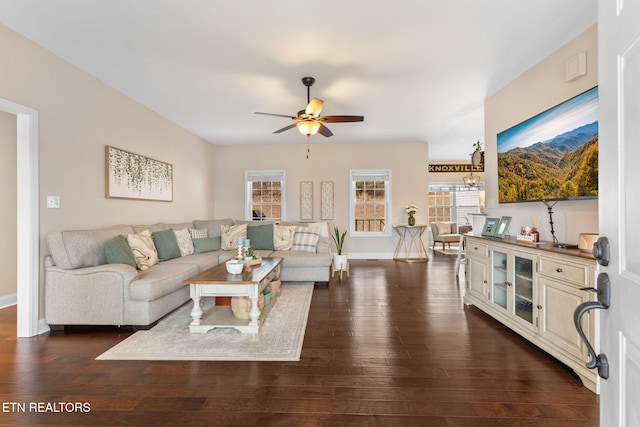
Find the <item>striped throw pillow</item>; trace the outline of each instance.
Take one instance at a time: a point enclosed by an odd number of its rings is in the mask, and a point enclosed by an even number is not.
[[[292,251],[303,251],[307,252],[316,253],[316,249],[318,241],[320,236],[321,231],[319,228],[302,226],[296,228],[296,231],[294,235],[293,242]]]

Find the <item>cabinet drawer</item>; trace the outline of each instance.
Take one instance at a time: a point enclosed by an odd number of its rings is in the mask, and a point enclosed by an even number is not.
[[[471,256],[488,257],[488,247],[486,244],[475,242],[477,241],[468,240],[466,244],[467,244],[466,252]]]
[[[575,283],[582,286],[588,285],[588,267],[579,265],[573,265],[558,261],[545,258],[540,258],[540,273],[550,277]]]

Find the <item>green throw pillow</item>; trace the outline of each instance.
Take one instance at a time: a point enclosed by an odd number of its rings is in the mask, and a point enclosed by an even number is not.
[[[200,238],[192,239],[194,247],[194,254],[216,251],[221,249],[221,239],[219,235],[218,237],[208,238]]]
[[[133,268],[137,268],[135,257],[125,237],[121,235],[119,235],[105,243],[105,253],[108,264],[126,264],[132,266]]]
[[[181,256],[180,250],[173,229],[169,229],[152,233],[153,241],[157,251],[159,260],[162,261],[166,261],[171,259],[178,258]]]
[[[257,250],[274,250],[273,235],[273,224],[267,224],[263,225],[251,226],[247,227],[247,237],[250,241],[250,246]]]

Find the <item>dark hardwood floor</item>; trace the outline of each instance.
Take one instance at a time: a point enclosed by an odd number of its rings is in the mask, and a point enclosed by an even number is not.
[[[112,328],[81,329],[26,339],[15,339],[15,307],[0,310],[0,424],[28,425],[271,426],[598,426],[598,397],[583,386],[570,370],[474,307],[463,306],[464,283],[457,284],[453,270],[455,258],[437,254],[426,264],[351,260],[350,279],[332,279],[330,285],[315,288],[300,362],[201,362],[97,361],[93,359],[132,333]],[[50,412],[61,409],[60,402],[85,403],[90,412]],[[29,412],[29,404],[41,402],[43,412]],[[26,403],[26,413],[13,404]]]

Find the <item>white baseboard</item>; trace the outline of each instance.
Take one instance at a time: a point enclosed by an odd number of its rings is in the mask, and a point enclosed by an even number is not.
[[[17,293],[13,293],[15,294],[11,294],[4,296],[0,296],[0,309],[12,306],[17,304]]]
[[[393,253],[373,253],[369,252],[365,253],[356,253],[349,252],[347,255],[349,259],[393,259]]]
[[[38,331],[37,333],[38,335],[50,332],[50,328],[45,319],[44,318],[40,318],[38,322]]]

